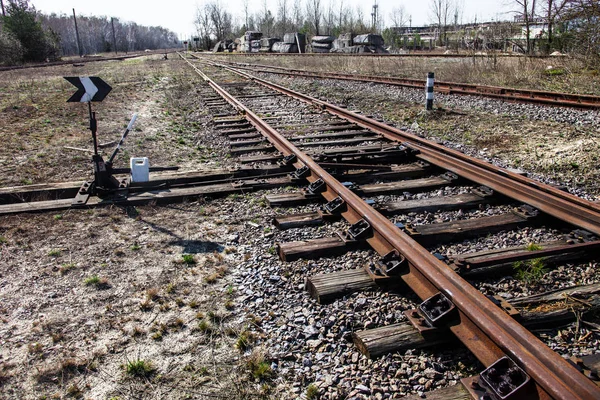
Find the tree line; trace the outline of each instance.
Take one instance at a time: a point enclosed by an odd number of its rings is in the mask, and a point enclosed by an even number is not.
[[[73,15],[44,14],[39,12],[25,0],[10,0],[4,9],[5,15],[0,17],[0,64],[16,64],[24,62],[56,61],[61,55],[85,55],[103,52],[130,52],[151,49],[169,48],[178,46],[177,34],[162,27],[150,27],[106,17],[88,16],[77,16],[77,25],[79,33],[79,48]]]

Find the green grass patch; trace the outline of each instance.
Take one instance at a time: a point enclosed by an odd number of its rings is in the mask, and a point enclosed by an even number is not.
[[[134,377],[148,377],[155,373],[156,369],[151,362],[140,359],[129,361],[122,366],[127,375]]]

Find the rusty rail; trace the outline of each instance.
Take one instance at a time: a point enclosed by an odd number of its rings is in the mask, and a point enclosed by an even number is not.
[[[327,188],[323,195],[328,202],[339,196],[347,205],[347,210],[341,214],[351,224],[363,219],[369,223],[373,230],[372,236],[366,240],[381,256],[395,250],[405,256],[409,266],[400,276],[422,300],[440,291],[449,298],[458,309],[458,320],[448,327],[484,365],[488,366],[504,355],[509,356],[532,377],[536,384],[537,398],[574,399],[599,398],[600,389],[557,354],[552,351],[539,340],[429,252],[400,230],[390,221],[365,203],[362,199],[335,179],[306,154],[301,151],[263,120],[220,87],[189,61],[185,60],[199,75],[227,101],[243,113],[251,124],[257,128],[284,155],[296,155],[295,167],[307,166],[311,171],[309,183],[322,178]]]
[[[570,107],[585,109],[600,109],[600,96],[521,89],[441,81],[436,81],[434,90],[441,93],[482,96],[518,102]],[[323,79],[331,79],[377,83],[422,89],[425,87],[425,80],[370,75],[316,72],[265,65],[241,63],[233,63],[237,68],[272,74],[289,75]]]
[[[215,64],[263,85],[307,103],[315,105],[331,113],[382,135],[390,140],[402,142],[420,151],[419,158],[449,170],[467,179],[489,187],[511,198],[531,205],[546,213],[573,225],[600,235],[600,204],[583,199],[548,185],[520,175],[503,168],[495,166],[486,162],[433,142],[340,107],[284,87],[224,65]]]

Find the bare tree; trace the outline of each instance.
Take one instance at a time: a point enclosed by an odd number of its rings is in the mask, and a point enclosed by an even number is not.
[[[232,32],[232,19],[231,14],[226,11],[218,0],[211,2],[207,4],[207,9],[211,24],[211,33],[216,37],[217,41],[223,40],[230,36]]]
[[[200,39],[203,44],[203,48],[207,50],[211,48],[211,39],[210,37],[212,28],[209,5],[205,4],[204,6],[197,6],[196,13],[196,17],[194,22],[198,35]]]
[[[531,46],[531,40],[530,36],[531,32],[531,25],[535,19],[536,9],[536,0],[514,0],[519,7],[519,8],[516,12],[520,20],[522,20],[525,25],[526,35],[526,52],[530,54],[533,50]]]
[[[562,20],[570,22],[570,33],[573,38],[571,43],[574,49],[580,54],[584,56],[583,61],[592,68],[596,68],[600,63],[600,25],[598,22],[600,19],[600,3],[596,0],[569,0],[561,17]]]
[[[261,16],[260,16],[258,21],[259,25],[259,30],[265,34],[265,37],[270,37],[273,32],[273,30],[275,23],[275,18],[272,14],[267,5],[267,1],[265,0],[263,2],[263,11]]]
[[[552,47],[554,24],[556,20],[561,14],[565,9],[569,1],[570,0],[545,0],[543,7],[543,11],[545,12],[547,25],[548,26],[547,31],[547,41],[546,52],[549,53]]]
[[[278,12],[279,24],[278,24],[280,28],[281,38],[287,32],[288,28],[288,1],[286,0],[278,0]]]
[[[327,12],[325,20],[327,33],[329,35],[336,35],[335,16],[332,0],[328,4]]]
[[[302,7],[300,1],[294,1],[293,3],[292,14],[292,20],[293,30],[296,31],[300,29],[303,26],[304,22],[304,16],[302,11]]]
[[[356,8],[356,19],[354,24],[353,25],[353,31],[360,34],[364,33],[368,31],[367,25],[365,22],[365,15],[360,5],[359,4]]]
[[[402,27],[406,25],[408,18],[405,9],[403,5],[398,6],[400,7],[396,7],[392,9],[391,18],[391,20],[393,27]]]
[[[432,18],[436,24],[438,28],[440,44],[441,46],[445,43],[447,38],[446,33],[447,28],[448,24],[452,17],[454,9],[454,4],[453,0],[431,0],[430,6],[430,10],[432,14]]]
[[[307,0],[307,17],[308,21],[314,28],[314,34],[318,36],[320,32],[322,13],[321,4],[321,0]]]

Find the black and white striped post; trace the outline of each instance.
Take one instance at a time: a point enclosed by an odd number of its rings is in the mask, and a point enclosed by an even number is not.
[[[426,110],[432,110],[433,108],[434,92],[433,94],[434,84],[434,73],[429,71],[426,84]]]

